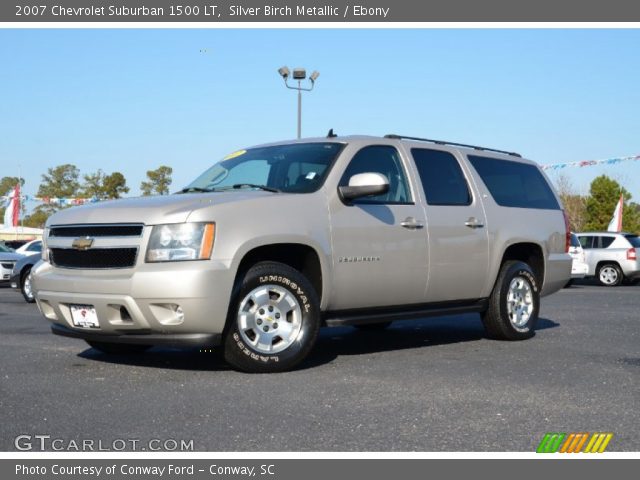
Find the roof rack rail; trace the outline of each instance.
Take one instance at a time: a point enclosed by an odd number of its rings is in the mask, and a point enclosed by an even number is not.
[[[519,153],[496,149],[472,145],[453,142],[408,136],[393,134],[388,134],[384,136],[384,138],[397,139],[413,140],[433,143],[441,145],[448,145],[474,149],[482,151],[487,151],[505,154],[518,157],[522,157]]]

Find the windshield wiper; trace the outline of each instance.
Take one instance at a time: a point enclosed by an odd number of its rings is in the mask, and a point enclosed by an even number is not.
[[[180,193],[199,192],[211,192],[214,190],[198,187],[186,187],[176,193]]]
[[[234,189],[249,188],[255,188],[270,192],[276,193],[280,193],[281,191],[280,190],[275,188],[257,184],[247,183],[241,183],[232,185],[233,190]]]

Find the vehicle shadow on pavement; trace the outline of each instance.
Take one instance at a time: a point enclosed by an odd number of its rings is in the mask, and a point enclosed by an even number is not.
[[[341,356],[358,355],[478,341],[486,339],[486,335],[479,316],[475,314],[462,315],[396,322],[386,330],[372,331],[360,330],[350,327],[321,328],[317,344],[310,356],[294,370],[303,370],[329,363]],[[156,347],[142,354],[105,354],[91,348],[85,350],[77,356],[89,360],[117,364],[154,368],[200,371],[227,371],[231,369],[222,357],[221,348],[203,349],[175,349],[163,347]],[[561,326],[557,322],[544,318],[539,318],[536,330],[543,330]]]
[[[321,333],[314,352],[301,368],[309,368],[329,362],[340,356],[351,355],[358,355],[444,345],[484,340],[488,340],[483,326],[477,313],[447,317],[442,317],[394,322],[391,327],[384,330],[370,331],[347,327],[324,329]],[[544,318],[538,318],[536,330],[543,330],[560,326],[557,322]]]

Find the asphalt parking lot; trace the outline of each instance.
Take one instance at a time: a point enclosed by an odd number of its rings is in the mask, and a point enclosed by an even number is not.
[[[605,288],[593,285],[577,285],[544,299],[537,335],[530,341],[511,343],[486,340],[478,315],[398,322],[385,332],[362,332],[349,328],[324,329],[312,357],[297,371],[272,375],[250,375],[231,371],[216,354],[191,350],[156,348],[142,355],[105,356],[80,341],[53,336],[34,305],[25,304],[20,294],[0,286],[0,451],[15,451],[14,440],[17,435],[47,435],[67,441],[89,439],[112,446],[114,439],[139,439],[142,446],[150,439],[192,440],[195,451],[534,451],[545,432],[614,432],[608,451],[638,451],[640,447],[640,287]]]

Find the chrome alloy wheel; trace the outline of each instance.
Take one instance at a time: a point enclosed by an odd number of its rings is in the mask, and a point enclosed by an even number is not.
[[[243,340],[255,350],[260,353],[267,354],[273,354],[284,351],[296,340],[302,325],[302,312],[299,302],[293,294],[282,287],[275,285],[262,285],[252,290],[241,302],[237,316],[237,322],[238,330]]]
[[[29,298],[29,299],[33,299],[32,283],[32,279],[31,272],[29,272],[25,278],[23,284],[23,289],[25,296]]]
[[[618,272],[613,266],[608,265],[601,268],[599,274],[599,278],[602,283],[608,285],[614,285],[618,280]]]
[[[533,295],[532,288],[529,280],[521,276],[515,276],[510,283],[507,298],[507,312],[511,323],[516,329],[521,330],[526,326],[534,310]]]

